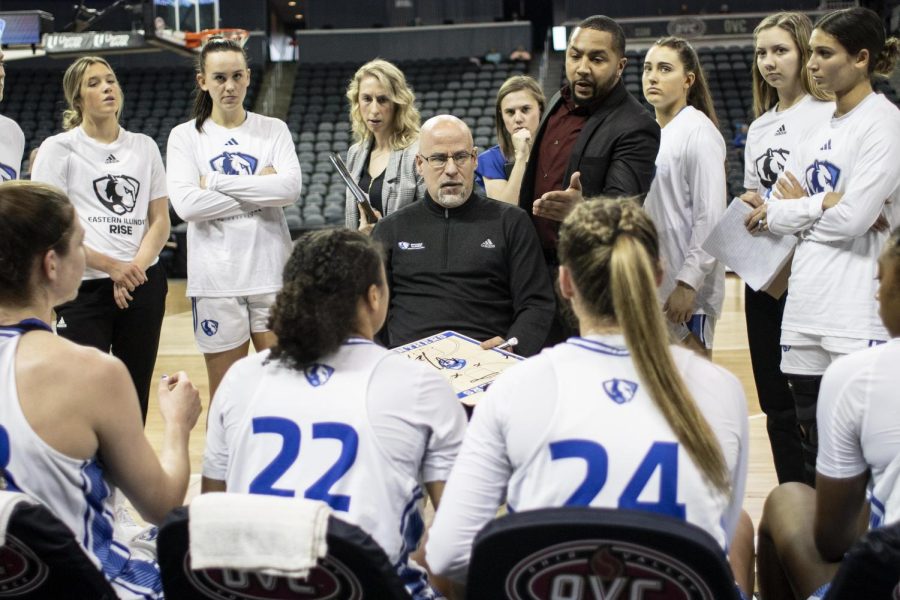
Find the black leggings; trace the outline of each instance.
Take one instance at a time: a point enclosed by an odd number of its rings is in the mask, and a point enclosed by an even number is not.
[[[779,484],[794,481],[808,481],[804,469],[804,459],[794,400],[787,378],[780,370],[781,352],[780,341],[782,317],[787,295],[783,295],[781,299],[776,299],[764,292],[756,292],[746,285],[745,290],[745,311],[749,348],[755,383],[761,408],[767,417],[767,430]]]
[[[165,300],[168,288],[165,274],[161,264],[157,263],[146,271],[148,281],[135,289],[127,309],[119,309],[114,301],[112,280],[108,278],[82,281],[77,298],[56,308],[58,335],[79,344],[95,347],[106,353],[110,352],[125,363],[137,391],[143,421],[146,422],[151,381],[159,344],[160,332],[165,310]]]

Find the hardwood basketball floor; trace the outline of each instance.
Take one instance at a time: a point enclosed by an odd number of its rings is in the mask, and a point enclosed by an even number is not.
[[[765,417],[760,410],[752,374],[743,309],[744,297],[744,284],[735,276],[729,275],[726,282],[726,296],[722,316],[716,328],[713,360],[735,374],[743,384],[747,399],[750,418],[750,450],[748,476],[744,507],[752,517],[754,525],[758,524],[765,498],[777,483],[765,426]],[[205,440],[205,426],[208,403],[208,386],[203,358],[196,348],[193,338],[190,300],[184,296],[185,280],[170,280],[166,314],[163,325],[154,381],[163,374],[184,370],[200,390],[204,411],[191,437],[190,453],[193,478],[188,498],[199,492],[199,477]],[[151,388],[150,405],[146,428],[147,436],[158,451],[163,425],[156,400],[156,385]]]

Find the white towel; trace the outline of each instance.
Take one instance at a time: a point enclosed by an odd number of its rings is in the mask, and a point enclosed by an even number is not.
[[[10,518],[16,507],[19,503],[37,504],[37,501],[23,493],[18,492],[0,491],[0,548],[6,544],[6,534]]]
[[[226,568],[261,572],[277,576],[305,578],[320,558],[327,554],[326,536],[330,507],[323,502],[261,495],[229,493],[210,493],[197,496],[191,503],[189,511],[189,525],[191,568],[195,570],[210,568]]]

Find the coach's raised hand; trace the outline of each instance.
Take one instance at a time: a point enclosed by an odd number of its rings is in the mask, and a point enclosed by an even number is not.
[[[563,221],[574,208],[584,200],[582,193],[582,187],[580,181],[580,172],[574,172],[571,177],[569,186],[566,190],[547,192],[534,202],[532,211],[534,215],[557,221]]]

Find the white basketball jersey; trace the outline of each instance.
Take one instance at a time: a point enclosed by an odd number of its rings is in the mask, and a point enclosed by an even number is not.
[[[870,229],[880,213],[885,215],[891,229],[900,224],[900,161],[896,155],[897,141],[900,137],[900,110],[884,97],[873,93],[847,114],[827,121],[810,133],[794,150],[787,167],[805,187],[808,197],[804,199],[769,202],[770,230],[783,234],[781,227],[799,216],[801,238],[794,255],[782,331],[868,340],[885,340],[889,337],[879,317],[875,300],[877,259],[889,233]],[[823,212],[820,207],[826,192],[840,192],[844,195],[837,205]]]
[[[228,492],[255,493],[321,500],[329,504],[339,517],[360,526],[379,543],[412,591],[423,587],[424,578],[413,564],[407,564],[408,553],[416,547],[425,527],[420,513],[423,490],[416,476],[401,469],[385,448],[389,440],[379,439],[373,428],[367,398],[376,369],[397,371],[393,384],[393,396],[409,396],[409,412],[415,412],[415,390],[409,388],[425,368],[368,341],[351,339],[336,353],[301,371],[281,366],[276,360],[264,365],[268,352],[249,357],[232,367],[213,403],[204,462],[204,476],[225,480]],[[459,420],[455,428],[452,457],[462,438],[464,423],[461,409],[446,382],[441,382],[447,395],[440,395],[433,418],[454,422],[454,418],[445,418],[445,404]],[[399,435],[412,436],[423,435],[416,430],[393,421]],[[428,460],[429,448],[414,459],[417,471]],[[432,437],[439,437],[440,423],[434,423]],[[220,465],[227,461],[227,468],[222,478]],[[440,473],[439,480],[446,480],[447,473]]]
[[[2,466],[5,489],[23,492],[43,503],[71,530],[86,553],[111,582],[120,598],[163,598],[158,565],[155,561],[146,561],[133,558],[123,539],[117,539],[110,488],[98,459],[82,460],[67,456],[49,446],[31,428],[20,407],[15,378],[15,356],[19,340],[27,329],[50,329],[37,320],[30,320],[13,327],[0,327],[0,437],[0,455],[8,459]]]
[[[197,131],[193,119],[172,129],[168,142],[167,165],[170,196],[174,208],[188,223],[188,278],[187,295],[193,297],[226,297],[255,295],[278,291],[281,287],[283,267],[291,251],[291,240],[282,206],[296,201],[300,191],[300,167],[289,131],[283,121],[249,112],[244,123],[233,129],[221,127],[208,118],[204,123],[202,132]],[[199,207],[218,204],[232,207],[204,215]],[[256,177],[267,165],[276,168],[277,176]],[[200,176],[207,177],[207,188],[199,188]],[[279,195],[291,196],[278,203]],[[282,180],[290,180],[289,185],[281,185]]]
[[[658,291],[663,303],[674,290],[677,281],[683,281],[697,291],[693,312],[715,316],[720,314],[724,297],[725,266],[700,247],[725,211],[726,204],[725,159],[725,144],[721,134],[703,113],[691,106],[686,106],[662,129],[660,148],[655,162],[656,172],[644,205],[659,231],[661,257],[664,262],[664,277]]]
[[[722,523],[730,498],[708,485],[645,390],[628,354],[590,340],[574,339],[547,351],[558,385],[557,407],[546,430],[536,442],[531,460],[517,468],[509,484],[508,504],[516,511],[553,506],[588,506],[642,510],[660,513],[686,520],[711,533],[724,548],[728,543]]]
[[[835,109],[835,103],[819,101],[812,96],[807,95],[794,105],[784,111],[777,111],[777,106],[772,108],[752,122],[748,131],[745,149],[745,163],[744,186],[747,190],[757,191],[763,198],[768,198],[774,185],[783,172],[792,151],[802,139],[817,127],[824,127],[830,119]]]
[[[32,179],[56,186],[65,191],[75,207],[85,231],[85,245],[105,255],[120,261],[131,262],[137,254],[148,226],[148,211],[150,201],[167,196],[165,174],[159,150],[154,141],[146,135],[129,132],[121,128],[117,140],[110,144],[103,144],[89,137],[80,126],[66,132],[47,138],[40,147],[32,173]],[[96,279],[108,277],[108,273],[87,267],[83,279]]]
[[[23,158],[25,144],[24,133],[16,122],[0,114],[0,182],[21,178],[21,165]]]

